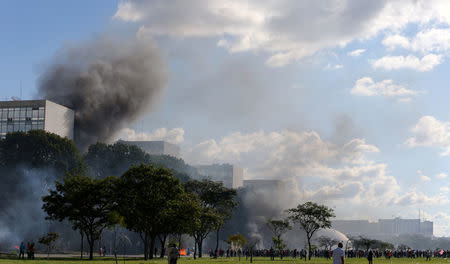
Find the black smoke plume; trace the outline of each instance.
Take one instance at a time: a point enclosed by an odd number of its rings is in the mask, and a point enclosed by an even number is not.
[[[125,41],[118,39],[103,37],[99,37],[78,46],[67,46],[58,51],[38,79],[39,95],[75,110],[75,143],[84,151],[89,145],[98,141],[103,142],[110,140],[125,124],[133,121],[150,108],[166,86],[168,77],[166,64],[154,42],[148,39],[135,39]]]

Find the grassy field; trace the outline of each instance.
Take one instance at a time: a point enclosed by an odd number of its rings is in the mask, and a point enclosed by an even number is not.
[[[111,258],[97,258],[92,261],[75,259],[66,259],[63,258],[59,259],[55,259],[45,260],[47,259],[31,260],[5,259],[0,259],[0,264],[75,264],[85,263],[100,264],[113,264],[116,262]],[[426,262],[424,258],[412,259],[404,258],[387,260],[383,258],[373,260],[373,264],[413,264],[417,263],[446,264],[450,264],[450,259],[433,258],[431,262]],[[239,263],[238,258],[233,258],[211,259],[207,257],[200,259],[194,260],[190,258],[183,258],[177,262],[180,264],[199,264],[242,263],[251,263],[243,257]],[[259,264],[289,263],[310,264],[332,264],[332,261],[320,258],[305,262],[304,260],[288,258],[281,260],[277,259],[271,262],[269,258],[254,258],[253,262]],[[119,259],[119,263],[134,264],[166,264],[168,259],[160,259],[144,261],[145,260],[126,259],[125,262],[121,259]],[[346,264],[368,264],[368,261],[364,258],[359,259],[346,259]]]

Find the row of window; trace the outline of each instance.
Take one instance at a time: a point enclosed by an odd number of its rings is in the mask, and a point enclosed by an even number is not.
[[[34,121],[28,122],[20,121],[16,121],[14,122],[0,122],[0,135],[4,135],[7,133],[22,131],[28,132],[29,130],[44,129],[44,121]]]
[[[29,107],[24,107],[20,108],[1,108],[0,111],[0,120],[3,121],[24,120],[43,120],[45,117],[45,107],[37,107],[33,108]]]

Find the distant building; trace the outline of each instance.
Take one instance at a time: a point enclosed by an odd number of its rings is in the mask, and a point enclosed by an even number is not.
[[[211,165],[200,165],[194,166],[197,170],[199,174],[203,175],[209,178],[213,181],[222,182],[225,187],[230,188],[238,188],[243,186],[243,169],[233,165],[229,164],[215,164]]]
[[[393,219],[379,219],[380,231],[381,233],[386,234],[400,235],[401,234],[420,234],[428,236],[433,236],[433,222],[427,221],[421,222],[420,219],[407,219],[395,218]]]
[[[129,145],[133,145],[137,146],[143,150],[143,151],[148,153],[152,155],[168,155],[179,158],[180,156],[180,149],[177,145],[163,141],[129,141],[119,140],[118,142]]]
[[[392,219],[379,219],[378,222],[370,222],[367,220],[338,220],[332,221],[332,227],[347,235],[354,236],[366,236],[378,238],[383,238],[392,236],[396,236],[404,234],[419,234],[427,236],[433,236],[433,222],[429,221],[420,221],[420,219],[407,219],[396,218]]]
[[[244,180],[244,184],[243,182],[245,188],[254,189],[268,189],[285,190],[285,184],[283,181],[279,180],[272,180],[260,179],[256,179],[254,180]]]
[[[35,130],[39,129],[56,134],[62,137],[73,139],[74,133],[74,111],[66,107],[47,100],[20,100],[16,101],[0,101],[0,137],[4,138],[7,133],[21,131],[26,132],[30,130]]]

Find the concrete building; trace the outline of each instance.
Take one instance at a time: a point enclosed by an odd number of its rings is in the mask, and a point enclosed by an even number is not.
[[[433,222],[427,221],[422,222],[420,219],[402,219],[397,217],[393,219],[379,219],[380,231],[383,234],[391,234],[395,235],[406,234],[421,234],[427,236],[433,236]]]
[[[338,220],[332,221],[333,228],[347,235],[356,236],[366,236],[376,238],[383,238],[405,234],[419,234],[427,236],[433,236],[433,222],[427,221],[421,221],[418,219],[407,219],[396,218],[392,219],[379,219],[378,222],[370,222],[367,220]]]
[[[119,140],[118,142],[129,145],[133,145],[137,146],[143,150],[144,151],[152,155],[169,155],[175,157],[180,158],[180,149],[177,145],[163,141],[129,141]]]
[[[211,165],[200,165],[194,166],[197,170],[199,174],[203,175],[209,178],[213,181],[222,182],[225,187],[230,188],[238,188],[243,186],[243,169],[233,165],[229,164],[215,164]]]
[[[56,134],[62,137],[73,139],[74,135],[74,111],[66,107],[47,100],[20,100],[18,101],[0,101],[0,137],[4,138],[7,133],[22,131],[26,132],[30,130],[34,130],[39,129]]]

